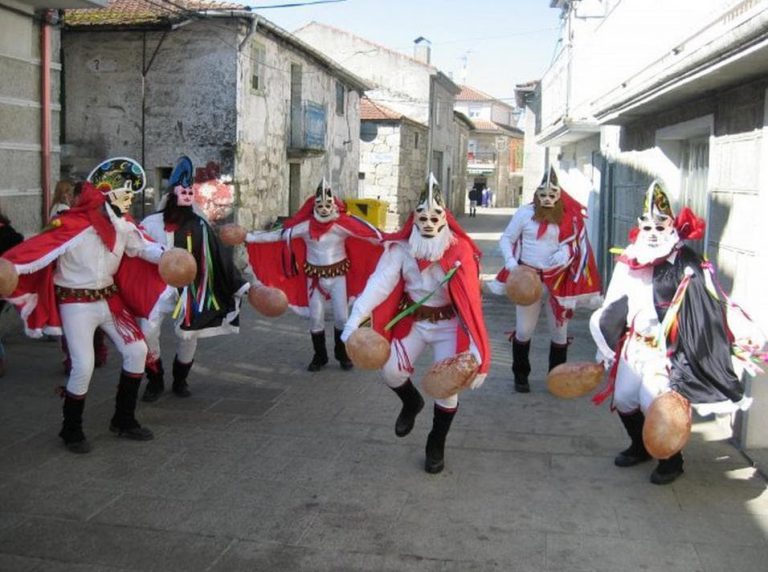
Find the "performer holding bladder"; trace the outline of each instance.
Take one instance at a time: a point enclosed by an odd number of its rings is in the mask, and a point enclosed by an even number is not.
[[[549,370],[567,361],[568,324],[577,303],[591,301],[600,295],[601,284],[593,253],[586,235],[584,208],[560,187],[555,171],[551,169],[535,192],[533,203],[522,206],[516,211],[501,237],[499,244],[506,266],[488,286],[496,294],[508,293],[516,304],[516,325],[512,338],[514,387],[517,392],[526,393],[530,392],[529,379],[531,368],[529,357],[531,340],[537,324],[542,306],[544,306],[550,333]],[[508,282],[529,285],[543,283],[544,296],[535,294],[530,299],[527,292],[512,295],[506,287]],[[524,272],[534,273],[538,278]]]
[[[63,393],[63,421],[60,435],[69,451],[86,454],[91,448],[82,430],[82,414],[94,366],[93,335],[98,326],[105,331],[123,358],[113,415],[109,427],[117,435],[139,441],[153,439],[153,433],[136,420],[135,409],[147,348],[135,317],[153,318],[156,314],[163,294],[168,292],[166,285],[160,278],[156,264],[164,253],[164,247],[148,239],[127,216],[134,194],[142,190],[145,183],[145,173],[138,163],[128,158],[117,158],[104,161],[88,177],[77,205],[60,214],[45,231],[7,252],[4,256],[21,276],[15,291],[8,297],[19,309],[29,335],[66,334],[72,359],[71,373]]]
[[[334,321],[334,356],[345,371],[353,367],[340,336],[347,319],[350,300],[361,292],[382,251],[380,244],[381,234],[371,225],[347,214],[345,204],[335,196],[324,178],[314,193],[294,216],[284,222],[282,228],[269,232],[249,232],[246,238],[249,259],[255,275],[261,283],[281,289],[285,292],[290,306],[296,313],[308,319],[314,354],[307,368],[311,373],[322,369],[328,362],[325,332],[325,302],[331,301]]]
[[[474,358],[474,373],[479,371],[471,382],[473,388],[481,386],[490,367],[490,347],[482,313],[479,277],[480,251],[458,224],[445,206],[432,176],[414,211],[400,232],[387,236],[386,249],[364,291],[355,302],[341,338],[347,342],[366,317],[371,316],[373,328],[391,340],[391,352],[382,370],[385,382],[400,398],[402,407],[395,424],[395,434],[401,438],[411,432],[417,415],[425,405],[422,395],[412,383],[413,365],[425,348],[431,347],[435,364],[469,351]],[[427,439],[425,469],[428,473],[438,473],[443,470],[445,441],[458,407],[458,394],[454,393],[435,400],[432,429]]]
[[[176,353],[172,368],[172,392],[179,397],[191,396],[187,380],[194,361],[198,339],[239,332],[239,316],[242,297],[250,287],[234,265],[232,249],[224,245],[195,205],[195,192],[193,188],[194,170],[191,160],[183,155],[177,162],[168,182],[168,189],[159,206],[158,212],[147,217],[141,223],[143,230],[153,239],[161,244],[186,250],[192,254],[197,264],[197,271],[193,282],[177,290],[175,296],[162,308],[161,319],[141,321],[149,350],[146,367],[148,382],[141,400],[147,402],[156,401],[164,391],[164,369],[161,356],[160,338],[162,319],[170,314],[176,320]]]
[[[679,408],[683,416],[680,430],[690,430],[689,401],[702,414],[731,412],[749,407],[752,399],[745,397],[737,370],[754,371],[753,357],[759,354],[763,344],[747,317],[720,289],[711,265],[684,243],[685,239],[696,240],[704,237],[704,222],[685,207],[675,216],[660,182],[654,181],[648,189],[644,211],[630,237],[631,243],[618,259],[602,307],[591,316],[590,328],[598,349],[598,356],[610,369],[608,386],[592,399],[598,403],[610,397],[631,440],[631,445],[615,457],[616,466],[629,467],[651,459],[646,443],[655,450],[665,450],[667,443],[650,443],[654,428],[646,425],[646,414],[660,414],[662,420]],[[683,454],[671,444],[669,453],[654,453],[661,460],[650,476],[653,484],[670,484],[683,473]],[[688,437],[666,432],[660,439],[679,440],[680,448]]]

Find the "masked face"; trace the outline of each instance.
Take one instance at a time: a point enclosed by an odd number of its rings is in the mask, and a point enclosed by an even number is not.
[[[424,238],[435,238],[446,226],[447,222],[445,209],[433,203],[430,208],[425,204],[420,205],[416,208],[415,215],[415,222],[420,234]]]
[[[183,207],[189,207],[193,205],[195,195],[194,190],[190,187],[185,187],[181,185],[178,185],[174,187],[173,191],[176,196],[177,201],[177,205]]]
[[[675,230],[673,224],[673,220],[669,217],[664,215],[650,216],[645,215],[638,219],[639,230],[637,242],[644,245],[649,248],[659,248],[668,243],[675,236]]]
[[[338,210],[335,203],[332,191],[329,186],[325,188],[318,188],[315,195],[314,210],[314,215],[317,220],[321,222],[327,222],[336,218],[338,214]]]
[[[541,207],[546,208],[553,208],[560,199],[561,193],[560,188],[546,187],[545,188],[536,189],[536,196]]]
[[[106,193],[109,202],[119,210],[121,214],[126,214],[130,209],[133,200],[134,192],[127,183],[126,186],[112,190]]]

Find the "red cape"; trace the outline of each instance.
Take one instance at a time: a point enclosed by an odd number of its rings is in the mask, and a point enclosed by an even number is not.
[[[44,333],[56,334],[61,333],[61,322],[54,291],[53,276],[55,268],[55,260],[76,242],[78,237],[90,227],[94,227],[105,244],[114,244],[116,230],[103,212],[104,198],[91,184],[85,184],[78,206],[60,213],[44,231],[3,253],[3,257],[13,263],[20,275],[17,288],[7,299],[17,307],[25,324],[27,334],[38,337]],[[160,277],[156,265],[136,257],[123,256],[122,260],[114,279],[125,308],[136,317],[148,318],[167,286]]]
[[[320,223],[313,217],[314,198],[309,198],[294,216],[284,222],[284,237],[289,229],[304,221],[309,221],[311,236],[317,237],[331,229],[333,225],[339,225],[355,235],[346,239],[345,246],[347,257],[350,261],[350,269],[346,276],[348,298],[353,298],[362,292],[369,277],[374,270],[383,250],[381,246],[365,239],[381,239],[381,234],[374,228],[361,220],[346,214],[346,208],[343,202],[336,198],[336,203],[340,213],[338,218],[328,223]],[[283,238],[279,242],[265,243],[250,243],[246,245],[250,264],[257,278],[266,285],[279,288],[285,293],[291,306],[296,310],[308,308],[308,293],[306,275],[303,270],[306,259],[306,244],[304,239],[298,238],[288,241]]]
[[[458,240],[449,247],[439,262],[444,273],[458,266],[456,273],[448,282],[448,289],[451,301],[459,317],[460,325],[457,337],[457,353],[468,350],[472,339],[480,354],[481,358],[480,373],[488,373],[491,359],[490,343],[482,312],[481,285],[479,280],[481,251],[455,220],[451,213],[447,212],[449,227]],[[371,321],[373,329],[388,339],[401,339],[409,333],[414,323],[412,316],[407,316],[399,321],[390,331],[385,331],[384,327],[398,312],[398,307],[404,292],[405,282],[401,279],[398,285],[384,302],[372,311]],[[413,226],[413,215],[411,215],[400,231],[386,235],[388,240],[407,240]]]

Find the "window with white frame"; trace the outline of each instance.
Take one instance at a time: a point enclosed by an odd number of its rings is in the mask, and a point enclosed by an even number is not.
[[[265,86],[265,80],[264,73],[266,57],[266,50],[264,45],[256,42],[252,43],[251,56],[251,88],[252,92],[263,93]]]

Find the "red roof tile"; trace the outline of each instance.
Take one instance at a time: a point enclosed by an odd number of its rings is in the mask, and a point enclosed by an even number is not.
[[[202,11],[251,10],[246,5],[229,2],[219,2],[211,0],[110,0],[107,6],[102,8],[74,9],[66,9],[64,17],[64,26],[112,26],[146,24],[185,20],[195,16],[196,12]]]
[[[461,92],[456,97],[456,101],[495,101],[496,98],[474,88],[464,85],[460,85]]]

